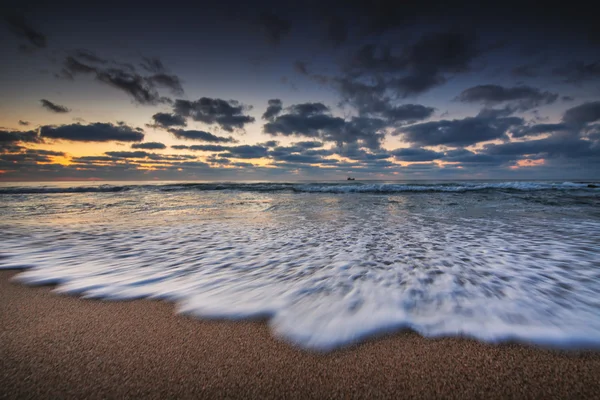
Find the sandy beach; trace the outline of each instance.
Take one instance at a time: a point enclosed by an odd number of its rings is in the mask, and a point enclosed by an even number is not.
[[[400,333],[327,354],[310,353],[273,338],[265,322],[202,321],[174,314],[173,304],[153,301],[107,302],[87,300],[53,294],[50,287],[29,288],[9,281],[16,271],[1,271],[0,276],[0,398],[170,398],[174,397],[217,398],[435,398],[596,398],[600,392],[600,354],[589,352],[560,352],[513,344],[491,345],[460,338],[426,339],[414,333]]]

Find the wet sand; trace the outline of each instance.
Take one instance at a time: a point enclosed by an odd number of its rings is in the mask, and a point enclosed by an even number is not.
[[[202,321],[174,314],[173,304],[155,301],[102,302],[52,294],[50,287],[29,288],[9,281],[16,271],[0,271],[0,398],[196,398],[474,398],[598,398],[600,394],[600,352],[559,352],[515,344],[491,345],[461,338],[426,339],[412,332],[404,332],[326,354],[307,353],[272,337],[265,322],[240,322]]]

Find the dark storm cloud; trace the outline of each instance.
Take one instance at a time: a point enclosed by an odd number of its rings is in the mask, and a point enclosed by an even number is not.
[[[600,101],[596,101],[594,102],[588,102],[578,106],[568,109],[564,114],[562,119],[565,123],[579,126],[585,124],[600,120]]]
[[[96,80],[122,91],[132,97],[136,103],[146,105],[154,105],[162,103],[170,103],[170,99],[162,96],[158,93],[158,88],[166,88],[175,95],[180,95],[184,92],[180,80],[176,75],[168,74],[161,62],[159,68],[151,61],[146,61],[142,64],[145,70],[154,73],[150,75],[141,75],[132,65],[103,59],[86,50],[79,50],[66,58],[60,76],[73,80],[77,74],[91,74],[95,76]],[[109,66],[103,64],[111,64]]]
[[[148,82],[157,87],[164,87],[169,89],[173,94],[178,95],[182,95],[184,92],[180,79],[177,76],[164,73],[159,73],[145,78]]]
[[[348,120],[332,116],[329,112],[329,108],[321,103],[302,103],[289,107],[286,114],[279,115],[263,126],[263,132],[275,136],[279,135],[288,136],[301,136],[313,138],[320,138],[321,140],[335,142],[339,144],[346,143],[351,143],[359,141],[369,148],[378,148],[385,135],[382,131],[387,124],[381,119],[362,117],[354,117]]]
[[[391,88],[400,96],[405,97],[421,93],[446,82],[446,74],[464,73],[470,70],[472,61],[483,52],[478,46],[475,35],[455,30],[434,33],[427,33],[411,45],[404,47],[398,55],[394,55],[391,48],[385,46],[365,45],[358,51],[348,67],[350,73],[356,76],[387,73],[397,75],[387,81],[387,87]]]
[[[463,119],[443,120],[412,125],[398,130],[404,140],[415,145],[430,146],[440,145],[459,146],[469,146],[480,142],[503,138],[507,138],[506,134],[509,129],[513,127],[522,125],[524,121],[520,118],[514,117],[493,118],[489,117],[475,116],[477,117],[468,117]]]
[[[279,99],[271,99],[269,100],[268,101],[268,105],[267,109],[262,116],[262,118],[266,120],[270,120],[275,116],[279,114],[282,110],[282,101]]]
[[[38,135],[37,131],[32,130],[28,131],[16,131],[0,130],[0,143],[15,142],[32,142],[34,143],[41,142],[41,138]]]
[[[220,143],[237,143],[238,141],[232,137],[220,137],[208,132],[196,130],[168,129],[168,131],[173,134],[176,138],[180,139],[191,140],[195,140],[207,142]]]
[[[539,124],[521,127],[513,130],[512,133],[512,137],[517,138],[536,136],[544,134],[558,132],[567,130],[570,128],[565,124],[557,123],[555,124]]]
[[[154,122],[152,126],[161,128],[166,129],[173,127],[179,126],[183,127],[187,125],[186,118],[178,114],[164,113],[160,112],[153,115],[152,118]]]
[[[168,99],[160,96],[157,91],[152,81],[148,80],[137,74],[114,68],[96,72],[96,77],[99,81],[122,91],[131,96],[135,102],[145,105],[155,105],[161,103],[167,103]]]
[[[45,35],[38,31],[30,25],[28,23],[23,15],[7,15],[5,19],[10,29],[15,35],[28,41],[32,45],[37,48],[45,48],[47,45],[47,39]]]
[[[166,72],[166,69],[164,65],[160,59],[156,57],[153,58],[149,57],[144,57],[141,63],[140,64],[141,67],[148,72],[157,74]]]
[[[248,107],[234,100],[225,101],[221,99],[203,97],[196,101],[183,100],[179,99],[175,101],[173,109],[175,114],[211,125],[216,124],[226,131],[231,132],[235,129],[243,129],[246,124],[254,122],[255,118],[244,114]]]
[[[492,105],[502,103],[508,103],[520,111],[523,111],[540,106],[554,103],[558,98],[558,94],[527,86],[519,86],[509,88],[491,84],[487,85],[480,85],[466,89],[456,99],[466,103],[478,103],[488,105]]]
[[[94,53],[88,50],[84,49],[79,49],[74,52],[74,54],[77,58],[89,63],[105,64],[108,63],[108,60],[101,58]],[[75,59],[71,58],[71,62],[75,61],[76,63]]]
[[[24,126],[28,126],[31,124],[28,121],[20,120],[18,121],[19,125]]]
[[[416,104],[410,104],[396,105],[393,97],[388,94],[388,87],[383,79],[379,79],[375,82],[370,84],[346,78],[335,79],[335,85],[342,96],[342,102],[351,105],[358,111],[361,116],[379,117],[388,120],[390,124],[403,124],[415,122],[429,118],[435,112],[434,108]]]
[[[231,146],[227,148],[227,152],[219,154],[220,157],[231,158],[251,159],[258,158],[262,158],[268,156],[268,149],[262,146],[254,145],[243,145],[239,146]]]
[[[574,97],[570,96],[565,96],[567,95],[563,96],[562,97],[562,101],[567,102],[573,101],[575,100]]]
[[[168,161],[174,161],[194,159],[197,157],[189,155],[164,155],[155,153],[151,153],[143,151],[113,151],[111,152],[104,152],[107,156],[119,159],[146,159],[159,162]]]
[[[66,107],[61,105],[59,105],[54,103],[50,101],[45,99],[41,99],[40,101],[43,107],[50,111],[57,113],[67,113],[71,110]]]
[[[584,163],[590,159],[597,159],[600,155],[600,147],[597,142],[566,136],[550,136],[550,137],[542,139],[519,142],[513,142],[497,145],[491,144],[484,146],[483,154],[511,157],[515,159],[525,156],[533,158],[562,158],[576,160]]]
[[[402,161],[419,162],[426,161],[430,161],[443,158],[444,154],[439,152],[434,151],[421,148],[402,148],[391,151],[390,154],[393,155],[396,160]]]
[[[584,63],[586,62],[572,62],[565,65],[553,69],[553,74],[563,79],[565,83],[579,84],[587,81],[600,79],[600,62]]]
[[[124,124],[100,123],[94,123],[86,125],[77,124],[53,126],[42,126],[40,130],[40,135],[44,138],[65,140],[72,141],[97,142],[117,141],[126,142],[138,142],[144,140],[144,133],[137,128],[132,128]]]
[[[282,18],[276,14],[271,12],[263,12],[259,14],[258,22],[260,26],[261,26],[265,33],[269,42],[275,45],[279,44],[282,38],[290,32],[291,28],[291,22],[287,20]]]
[[[231,146],[215,145],[194,145],[190,146],[186,145],[172,145],[171,148],[176,150],[180,150],[203,151],[209,151],[213,152],[224,151],[228,150]]]
[[[132,144],[131,147],[133,149],[142,149],[153,150],[166,149],[166,145],[162,143],[156,142],[147,142],[145,143],[140,143]]]

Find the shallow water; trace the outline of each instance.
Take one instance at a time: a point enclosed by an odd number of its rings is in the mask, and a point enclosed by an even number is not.
[[[344,183],[263,184],[211,184],[97,185],[65,184],[54,186],[13,184],[0,187],[0,268],[28,267],[16,279],[27,284],[57,283],[56,292],[106,300],[157,298],[175,301],[180,312],[206,318],[241,318],[266,317],[275,335],[307,349],[328,350],[364,339],[371,335],[410,327],[426,336],[461,335],[492,342],[512,340],[563,347],[600,347],[600,190],[585,183],[561,182]]]

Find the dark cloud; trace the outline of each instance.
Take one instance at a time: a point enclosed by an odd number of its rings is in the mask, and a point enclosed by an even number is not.
[[[262,118],[266,120],[270,120],[277,115],[282,111],[282,101],[278,99],[270,99],[268,102],[268,106],[266,111],[265,112],[262,116]]]
[[[517,138],[536,136],[544,134],[565,131],[570,128],[565,124],[557,123],[555,124],[539,124],[527,126],[520,127],[512,131],[512,137]]]
[[[600,101],[593,102],[588,102],[578,106],[568,109],[564,114],[562,119],[565,123],[579,126],[580,125],[586,124],[600,120]]]
[[[161,128],[166,129],[173,127],[177,127],[178,126],[183,127],[187,125],[185,118],[181,115],[168,113],[164,113],[160,112],[153,115],[152,118],[154,122],[152,126]]]
[[[570,102],[575,100],[574,97],[565,95],[566,96],[562,96],[562,101],[566,102]]]
[[[513,68],[510,72],[512,76],[520,78],[534,78],[540,75],[539,66],[536,64],[524,64]]]
[[[421,148],[402,148],[391,151],[390,154],[394,156],[395,159],[400,161],[417,162],[430,161],[443,158],[444,154],[439,152],[434,151]]]
[[[156,57],[143,57],[143,59],[140,65],[146,71],[151,73],[158,74],[166,72],[166,69],[164,65],[160,59]]]
[[[28,121],[20,120],[18,121],[19,125],[24,126],[28,126],[31,124]]]
[[[53,126],[42,126],[40,130],[40,134],[42,138],[56,139],[72,141],[99,142],[115,141],[128,142],[138,142],[144,140],[144,133],[138,128],[132,128],[124,124],[97,123],[87,125],[77,124]]]
[[[190,146],[186,145],[172,145],[171,148],[176,150],[180,150],[203,151],[208,151],[213,152],[224,151],[228,150],[231,146],[215,145],[194,145]]]
[[[595,142],[567,136],[556,135],[542,139],[507,143],[498,145],[492,144],[484,146],[483,154],[501,156],[513,159],[525,158],[526,157],[535,159],[544,158],[562,158],[585,163],[592,159],[596,160],[600,155],[600,147]]]
[[[269,42],[275,45],[279,44],[282,38],[290,32],[291,28],[291,24],[289,21],[282,18],[276,14],[271,12],[262,12],[259,16],[258,21],[259,25],[263,28]]]
[[[480,85],[466,89],[457,98],[458,101],[469,103],[478,103],[487,105],[491,105],[503,103],[508,103],[517,110],[522,111],[528,110],[535,107],[554,103],[558,98],[558,94],[527,86],[520,86],[508,88],[497,85],[488,84],[490,85]]]
[[[478,116],[474,117],[468,117],[463,119],[443,120],[412,125],[398,130],[404,140],[415,145],[430,146],[440,145],[459,146],[467,146],[486,141],[503,138],[507,138],[507,132],[510,128],[522,125],[524,121],[520,118],[514,117],[505,117],[499,118],[491,117]]]
[[[110,152],[105,152],[106,155],[113,158],[122,159],[145,159],[158,162],[167,161],[174,161],[194,159],[197,157],[189,155],[164,155],[155,153],[151,153],[143,151],[112,151]]]
[[[180,95],[184,92],[180,80],[176,75],[168,74],[160,61],[160,67],[156,66],[157,58],[153,61],[148,59],[141,64],[146,71],[152,72],[152,75],[141,75],[132,65],[103,59],[85,50],[79,50],[66,58],[60,76],[65,78],[72,79],[79,74],[93,74],[98,81],[124,92],[133,98],[136,103],[146,105],[154,105],[162,103],[171,103],[170,99],[162,96],[158,93],[158,88],[166,88],[175,95]]]
[[[296,71],[297,72],[302,75],[310,75],[309,72],[308,67],[306,62],[300,60],[296,60],[294,64],[294,68]]]
[[[104,64],[108,63],[108,60],[101,58],[94,53],[88,50],[84,49],[79,49],[74,52],[75,57],[89,63]],[[69,62],[73,62],[78,63],[75,59],[71,57],[71,61]]]
[[[352,143],[359,141],[369,148],[378,148],[386,133],[382,131],[386,126],[386,122],[380,119],[363,117],[354,117],[349,120],[333,116],[329,113],[329,108],[321,103],[302,103],[289,107],[286,114],[280,115],[263,125],[263,132],[275,136],[279,135],[288,136],[301,136],[313,138],[320,138],[321,140],[335,142],[339,144]]]
[[[164,73],[159,73],[145,78],[147,82],[156,87],[164,87],[169,89],[173,94],[178,95],[182,95],[184,92],[180,79],[175,75],[171,75]]]
[[[254,122],[255,118],[244,114],[248,107],[234,100],[225,101],[221,99],[203,97],[196,101],[183,100],[179,99],[175,101],[173,109],[175,114],[211,125],[216,124],[226,131],[231,132],[235,129],[243,129],[246,124]]]
[[[5,19],[10,29],[15,35],[28,41],[30,45],[34,46],[36,48],[45,48],[47,45],[47,39],[45,35],[38,31],[28,24],[23,15],[7,15]]]
[[[386,88],[403,97],[419,94],[446,82],[448,74],[464,73],[470,70],[472,61],[483,52],[478,46],[475,35],[457,30],[450,30],[436,33],[426,33],[414,43],[403,48],[396,56],[390,47],[367,44],[361,48],[350,62],[347,68],[351,76],[385,76],[382,74],[392,74],[392,77],[386,78]]]
[[[133,149],[144,149],[151,150],[166,149],[166,145],[162,143],[156,142],[146,142],[144,143],[140,143],[132,144],[131,147]]]
[[[208,132],[195,130],[169,129],[169,132],[173,134],[176,138],[180,139],[191,140],[195,140],[207,142],[220,143],[237,143],[238,141],[232,137],[220,137]]]
[[[50,101],[45,99],[41,99],[40,101],[43,107],[50,111],[57,113],[67,113],[71,110],[66,107],[61,105],[59,105],[54,103]]]
[[[226,148],[227,152],[219,154],[220,157],[231,158],[251,159],[258,158],[262,158],[268,156],[268,149],[262,146],[254,145],[243,145],[239,146],[231,146]]]
[[[565,83],[579,84],[587,81],[600,79],[600,62],[584,63],[586,62],[571,62],[567,64],[553,69],[553,74],[563,79]]]
[[[139,75],[115,68],[111,68],[106,70],[96,72],[96,77],[99,81],[122,91],[126,93],[132,97],[136,103],[147,105],[155,105],[161,103],[169,103],[168,99],[160,96],[151,80],[146,79]]]
[[[31,142],[36,143],[41,142],[41,139],[36,131],[32,130],[28,131],[14,131],[0,130],[0,143],[13,142]]]

